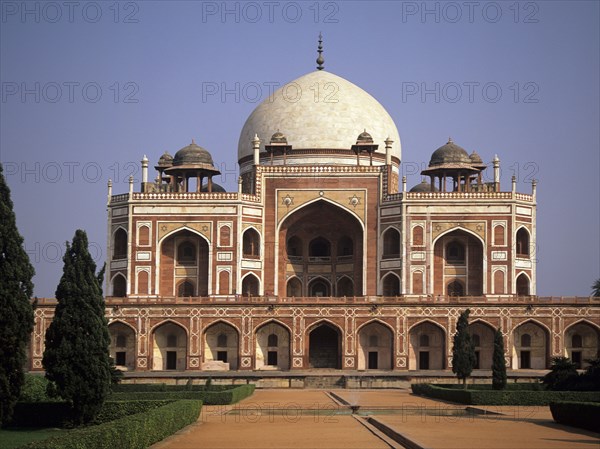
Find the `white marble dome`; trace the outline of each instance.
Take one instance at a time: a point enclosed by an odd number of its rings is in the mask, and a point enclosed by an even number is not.
[[[401,159],[401,144],[398,131],[390,115],[378,101],[358,86],[334,74],[322,70],[309,73],[283,86],[265,100],[251,113],[242,129],[238,145],[238,160],[254,155],[251,141],[256,133],[261,141],[260,150],[265,151],[264,147],[278,130],[285,135],[293,150],[302,149],[350,149],[356,142],[358,136],[365,130],[373,137],[374,143],[379,145],[377,153],[385,154],[385,141],[388,137],[393,140],[392,155]]]

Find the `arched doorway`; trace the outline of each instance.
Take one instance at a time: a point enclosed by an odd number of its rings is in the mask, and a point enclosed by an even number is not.
[[[353,281],[346,276],[344,276],[338,280],[337,287],[337,297],[350,297],[354,296]]]
[[[517,277],[516,282],[516,287],[517,295],[522,296],[526,296],[530,295],[530,285],[529,278],[523,273],[522,273]]]
[[[546,369],[548,366],[549,354],[550,350],[549,343],[549,336],[547,331],[544,327],[533,321],[528,321],[515,328],[513,335],[513,369]]]
[[[186,369],[187,347],[187,335],[184,329],[179,325],[172,322],[167,322],[154,329],[153,336],[153,357],[152,370],[176,370],[180,371]]]
[[[184,229],[169,236],[163,240],[160,246],[160,294],[164,296],[207,296],[209,292],[209,249],[207,241],[199,235],[191,231]]]
[[[393,335],[390,329],[386,326],[378,322],[373,322],[360,328],[358,335],[358,341],[359,345],[358,352],[358,370],[364,370],[368,369],[377,370],[391,370],[393,366]]]
[[[446,368],[445,357],[446,348],[445,341],[445,333],[441,327],[431,322],[426,321],[417,325],[410,329],[409,336],[409,370],[440,370]]]
[[[484,273],[483,266],[484,262],[483,253],[483,246],[481,240],[469,232],[460,229],[456,229],[438,238],[434,245],[434,261],[433,265],[434,271],[434,295],[461,296],[479,296],[483,294]]]
[[[600,356],[600,330],[587,322],[579,322],[566,329],[564,338],[565,356],[570,358],[579,370],[589,365],[586,361]]]
[[[396,275],[392,273],[389,273],[384,276],[383,281],[383,288],[382,290],[383,296],[396,296],[400,295],[400,278]]]
[[[237,370],[239,365],[238,361],[239,347],[239,336],[237,330],[230,324],[223,322],[218,322],[207,327],[204,337],[204,362],[210,365],[210,369],[215,370]]]
[[[313,328],[309,333],[309,368],[322,368],[341,369],[341,337],[339,329],[328,323],[322,323]]]
[[[110,348],[109,346],[110,357],[113,358],[115,365],[122,370],[131,370],[135,369],[136,345],[135,331],[130,327],[120,322],[114,322],[108,325],[110,340]]]
[[[251,273],[243,278],[242,285],[242,292],[243,296],[259,296],[259,288],[260,283],[258,279],[254,274]]]
[[[495,331],[492,327],[487,324],[480,321],[475,321],[468,325],[468,332],[471,336],[471,340],[475,348],[476,362],[474,369],[491,369],[493,360],[494,339]]]
[[[320,277],[315,279],[309,282],[308,288],[309,292],[309,296],[314,297],[327,297],[331,296],[331,287],[330,283],[326,280]]]
[[[255,365],[255,369],[263,369],[286,370],[290,369],[290,332],[283,326],[275,322],[269,322],[260,327],[256,332]]]
[[[302,207],[292,213],[283,221],[279,230],[278,263],[278,288],[280,296],[288,296],[288,279],[295,277],[299,280],[303,294],[307,296],[351,296],[363,294],[363,228],[358,218],[348,211],[325,200],[319,200]],[[338,287],[338,281],[345,277],[350,279]],[[350,293],[350,283],[353,287]],[[318,273],[319,279],[314,278]]]

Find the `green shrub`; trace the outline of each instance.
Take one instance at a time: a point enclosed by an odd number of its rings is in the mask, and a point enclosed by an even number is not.
[[[42,375],[29,374],[25,374],[25,382],[22,387],[19,399],[20,402],[47,402],[53,399],[48,397],[46,390],[48,382],[46,378]]]
[[[552,391],[540,390],[536,391],[520,390],[509,390],[476,389],[462,390],[456,385],[413,384],[411,387],[414,394],[423,395],[428,397],[470,405],[547,405],[553,401],[567,401],[600,402],[600,392],[560,391]]]
[[[596,432],[600,431],[600,403],[580,402],[566,402],[550,402],[550,409],[554,420],[559,423],[589,430]]]
[[[543,383],[512,383],[505,386],[505,391],[544,391],[545,389]],[[485,391],[489,391],[493,390],[493,385],[489,384],[472,384],[467,386],[469,390]],[[439,387],[451,389],[462,389],[462,385],[458,384],[433,384]]]
[[[175,401],[163,406],[101,424],[73,430],[62,435],[45,440],[31,443],[21,447],[21,449],[111,449],[117,448],[138,449],[143,449],[171,435],[182,428],[198,420],[202,404],[200,401]]]
[[[72,410],[66,402],[56,402],[21,402],[17,403],[11,424],[11,426],[18,427],[26,427],[30,428],[37,427],[72,427]],[[163,406],[174,400],[158,400],[146,401],[134,400],[125,402],[111,401],[105,402],[99,414],[93,422],[97,424],[120,418],[129,415],[146,411],[152,408]]]
[[[201,400],[206,405],[224,405],[236,403],[254,393],[255,386],[251,384],[232,387],[230,389],[221,391],[186,390],[164,391],[140,391],[118,392],[112,394],[109,398],[112,400],[124,401],[139,400],[177,400],[188,399]]]

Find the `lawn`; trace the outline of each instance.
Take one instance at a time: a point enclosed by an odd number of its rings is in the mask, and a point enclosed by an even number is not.
[[[68,431],[66,430],[53,428],[33,429],[24,429],[21,428],[17,429],[4,429],[0,430],[0,449],[12,449],[33,441],[42,440]]]

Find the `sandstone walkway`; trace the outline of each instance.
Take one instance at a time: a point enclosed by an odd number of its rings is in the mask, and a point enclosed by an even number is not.
[[[600,449],[599,434],[553,423],[548,407],[480,407],[496,414],[476,415],[465,413],[465,406],[414,396],[407,390],[331,390],[332,394],[324,390],[274,390],[257,390],[253,396],[236,405],[223,407],[205,406],[198,422],[175,435],[153,446],[152,449],[213,449],[304,448],[308,449],[327,448],[333,449],[402,448],[401,442],[409,441],[413,448],[500,449]],[[361,406],[353,416],[344,403]]]

